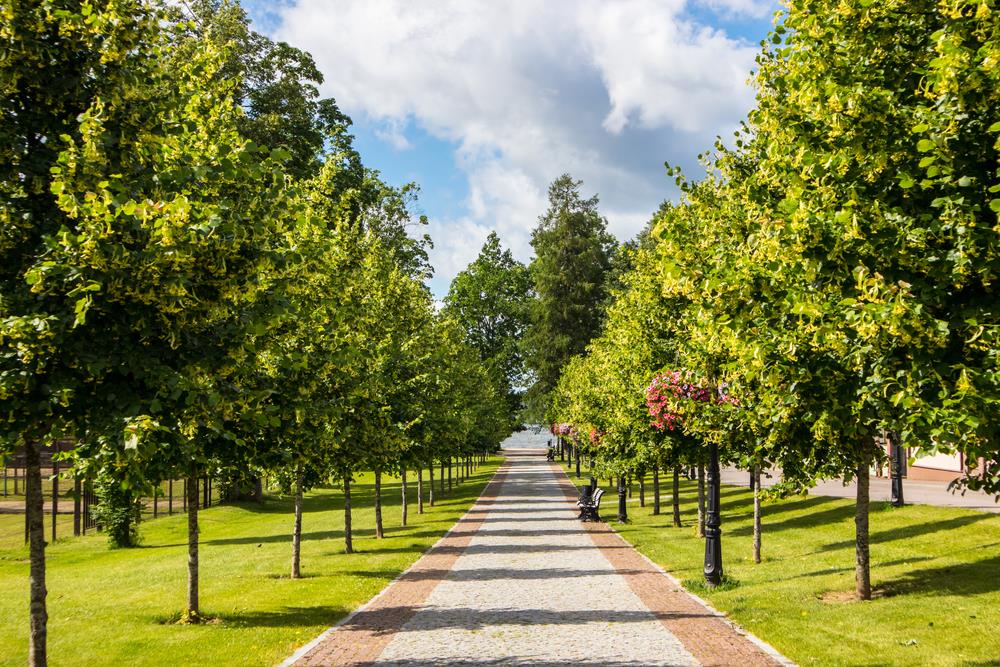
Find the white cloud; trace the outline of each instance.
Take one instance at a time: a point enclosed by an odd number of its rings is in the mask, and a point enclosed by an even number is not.
[[[431,230],[436,246],[433,257],[439,278],[447,279],[474,257],[489,230],[494,228],[521,259],[528,258],[530,231],[545,208],[548,183],[565,171],[584,181],[586,194],[598,192],[613,231],[622,238],[635,234],[661,201],[673,194],[661,166],[666,159],[692,168],[695,154],[709,148],[716,134],[728,135],[748,110],[753,97],[746,83],[757,47],[731,38],[721,31],[693,21],[686,0],[508,0],[441,0],[431,3],[402,0],[299,0],[280,10],[281,23],[276,36],[312,53],[325,77],[324,94],[334,96],[346,113],[373,120],[379,136],[398,149],[410,146],[404,130],[413,124],[458,146],[455,160],[469,181],[467,214],[455,220],[433,220]],[[763,0],[699,0],[701,5],[751,15],[769,5]]]

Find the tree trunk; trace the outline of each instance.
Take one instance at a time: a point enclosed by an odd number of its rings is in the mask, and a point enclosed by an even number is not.
[[[301,578],[300,565],[302,521],[303,485],[303,475],[301,461],[296,465],[296,482],[294,506],[294,517],[292,541],[292,555],[291,578],[296,579]]]
[[[188,477],[186,486],[187,498],[188,533],[188,597],[185,618],[186,622],[197,623],[200,619],[199,596],[199,531],[198,514],[199,510],[198,485],[198,476],[192,473]]]
[[[705,468],[704,463],[698,463],[698,520],[697,533],[698,537],[705,538],[705,521],[706,517],[705,502]]]
[[[855,520],[856,530],[856,592],[859,599],[864,600],[871,600],[870,566],[869,561],[870,552],[869,545],[869,470],[866,462],[858,465],[857,474],[857,490]]]
[[[633,495],[633,490],[632,479],[630,475],[626,476],[626,480],[627,496],[630,501]]]
[[[755,466],[753,470],[754,494],[754,515],[753,538],[753,558],[754,562],[759,564],[761,561],[761,512],[760,481],[761,477],[760,466]]]
[[[381,471],[375,471],[374,478],[374,511],[375,517],[376,539],[384,539],[384,532],[382,516],[381,487]]]
[[[417,510],[419,515],[424,513],[423,490],[423,472],[422,467],[418,467],[417,472]]]
[[[407,524],[407,515],[408,511],[407,498],[407,472],[406,468],[403,468],[401,474],[401,525],[405,527]]]
[[[25,498],[29,548],[29,600],[29,667],[45,667],[47,663],[47,642],[46,573],[43,502],[39,446],[37,442],[27,442],[25,446],[26,462]]]
[[[680,466],[674,466],[672,481],[672,499],[673,521],[673,527],[681,527],[679,496],[679,484]]]
[[[352,527],[351,522],[351,480],[349,474],[345,474],[344,483],[344,488],[345,500],[344,504],[345,518],[344,524],[345,544],[345,553],[349,554],[353,553]]]
[[[443,458],[440,461],[440,491],[442,495],[445,493],[445,479],[446,475],[445,470],[445,462]]]
[[[434,507],[435,498],[434,497],[434,464],[432,458],[428,470],[429,477],[428,494],[428,501],[430,507]]]
[[[659,515],[661,510],[660,499],[659,470],[658,465],[653,467],[653,515]]]
[[[448,490],[451,491],[453,487],[452,472],[452,468],[451,457],[448,458],[447,472],[448,486]]]
[[[645,473],[641,474],[639,477],[639,503],[640,507],[645,507]]]

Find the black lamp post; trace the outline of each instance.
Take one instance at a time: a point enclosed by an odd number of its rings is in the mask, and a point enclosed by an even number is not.
[[[627,512],[626,489],[625,480],[625,475],[618,475],[618,523],[625,523],[628,521]]]
[[[713,442],[709,447],[710,459],[707,472],[707,506],[705,526],[705,542],[704,575],[706,583],[710,588],[721,584],[723,573],[721,541],[720,490],[720,474],[718,450],[717,444]]]
[[[890,434],[891,450],[891,464],[890,468],[891,480],[891,497],[890,502],[893,507],[901,507],[904,505],[903,482],[903,472],[905,468],[904,454],[903,447],[899,444],[894,436]]]

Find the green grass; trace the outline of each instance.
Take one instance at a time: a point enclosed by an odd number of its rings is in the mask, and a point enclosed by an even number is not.
[[[629,525],[615,523],[617,496],[606,494],[602,516],[643,553],[735,621],[800,665],[1000,665],[1000,515],[947,508],[914,505],[896,509],[885,503],[873,503],[870,521],[872,582],[881,597],[864,603],[849,598],[854,588],[854,506],[850,500],[809,496],[768,503],[763,507],[762,564],[756,565],[751,561],[752,496],[748,488],[722,487],[724,566],[728,584],[714,591],[701,585],[704,542],[695,535],[696,485],[685,480],[681,494],[684,528],[672,528],[669,479],[662,479],[662,515],[652,516],[651,483],[647,480],[647,507],[639,508],[637,490],[629,504]]]
[[[186,586],[186,522],[181,514],[142,523],[143,546],[133,550],[110,550],[103,535],[61,539],[47,549],[48,567],[49,657],[52,665],[274,665],[378,592],[448,530],[476,499],[500,462],[496,458],[478,470],[467,482],[442,496],[420,516],[416,511],[414,478],[410,475],[409,527],[400,528],[400,493],[398,480],[383,479],[385,540],[375,540],[371,474],[360,477],[352,487],[355,554],[343,553],[343,495],[338,491],[319,489],[306,497],[303,523],[302,580],[289,580],[292,509],[291,499],[270,499],[262,506],[243,504],[218,506],[201,512],[201,612],[215,620],[206,625],[184,626],[170,623],[184,607]],[[0,514],[0,665],[24,665],[27,661],[28,552],[23,545],[23,516]]]

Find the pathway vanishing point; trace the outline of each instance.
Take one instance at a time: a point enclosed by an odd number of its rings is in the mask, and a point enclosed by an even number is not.
[[[604,524],[581,524],[576,518],[574,487],[559,467],[546,462],[540,450],[507,450],[507,459],[476,504],[439,543],[367,605],[294,655],[284,664],[300,666],[327,665],[441,666],[446,665],[600,665],[617,667],[647,665],[769,665],[790,664],[765,645],[743,633],[688,594]]]

